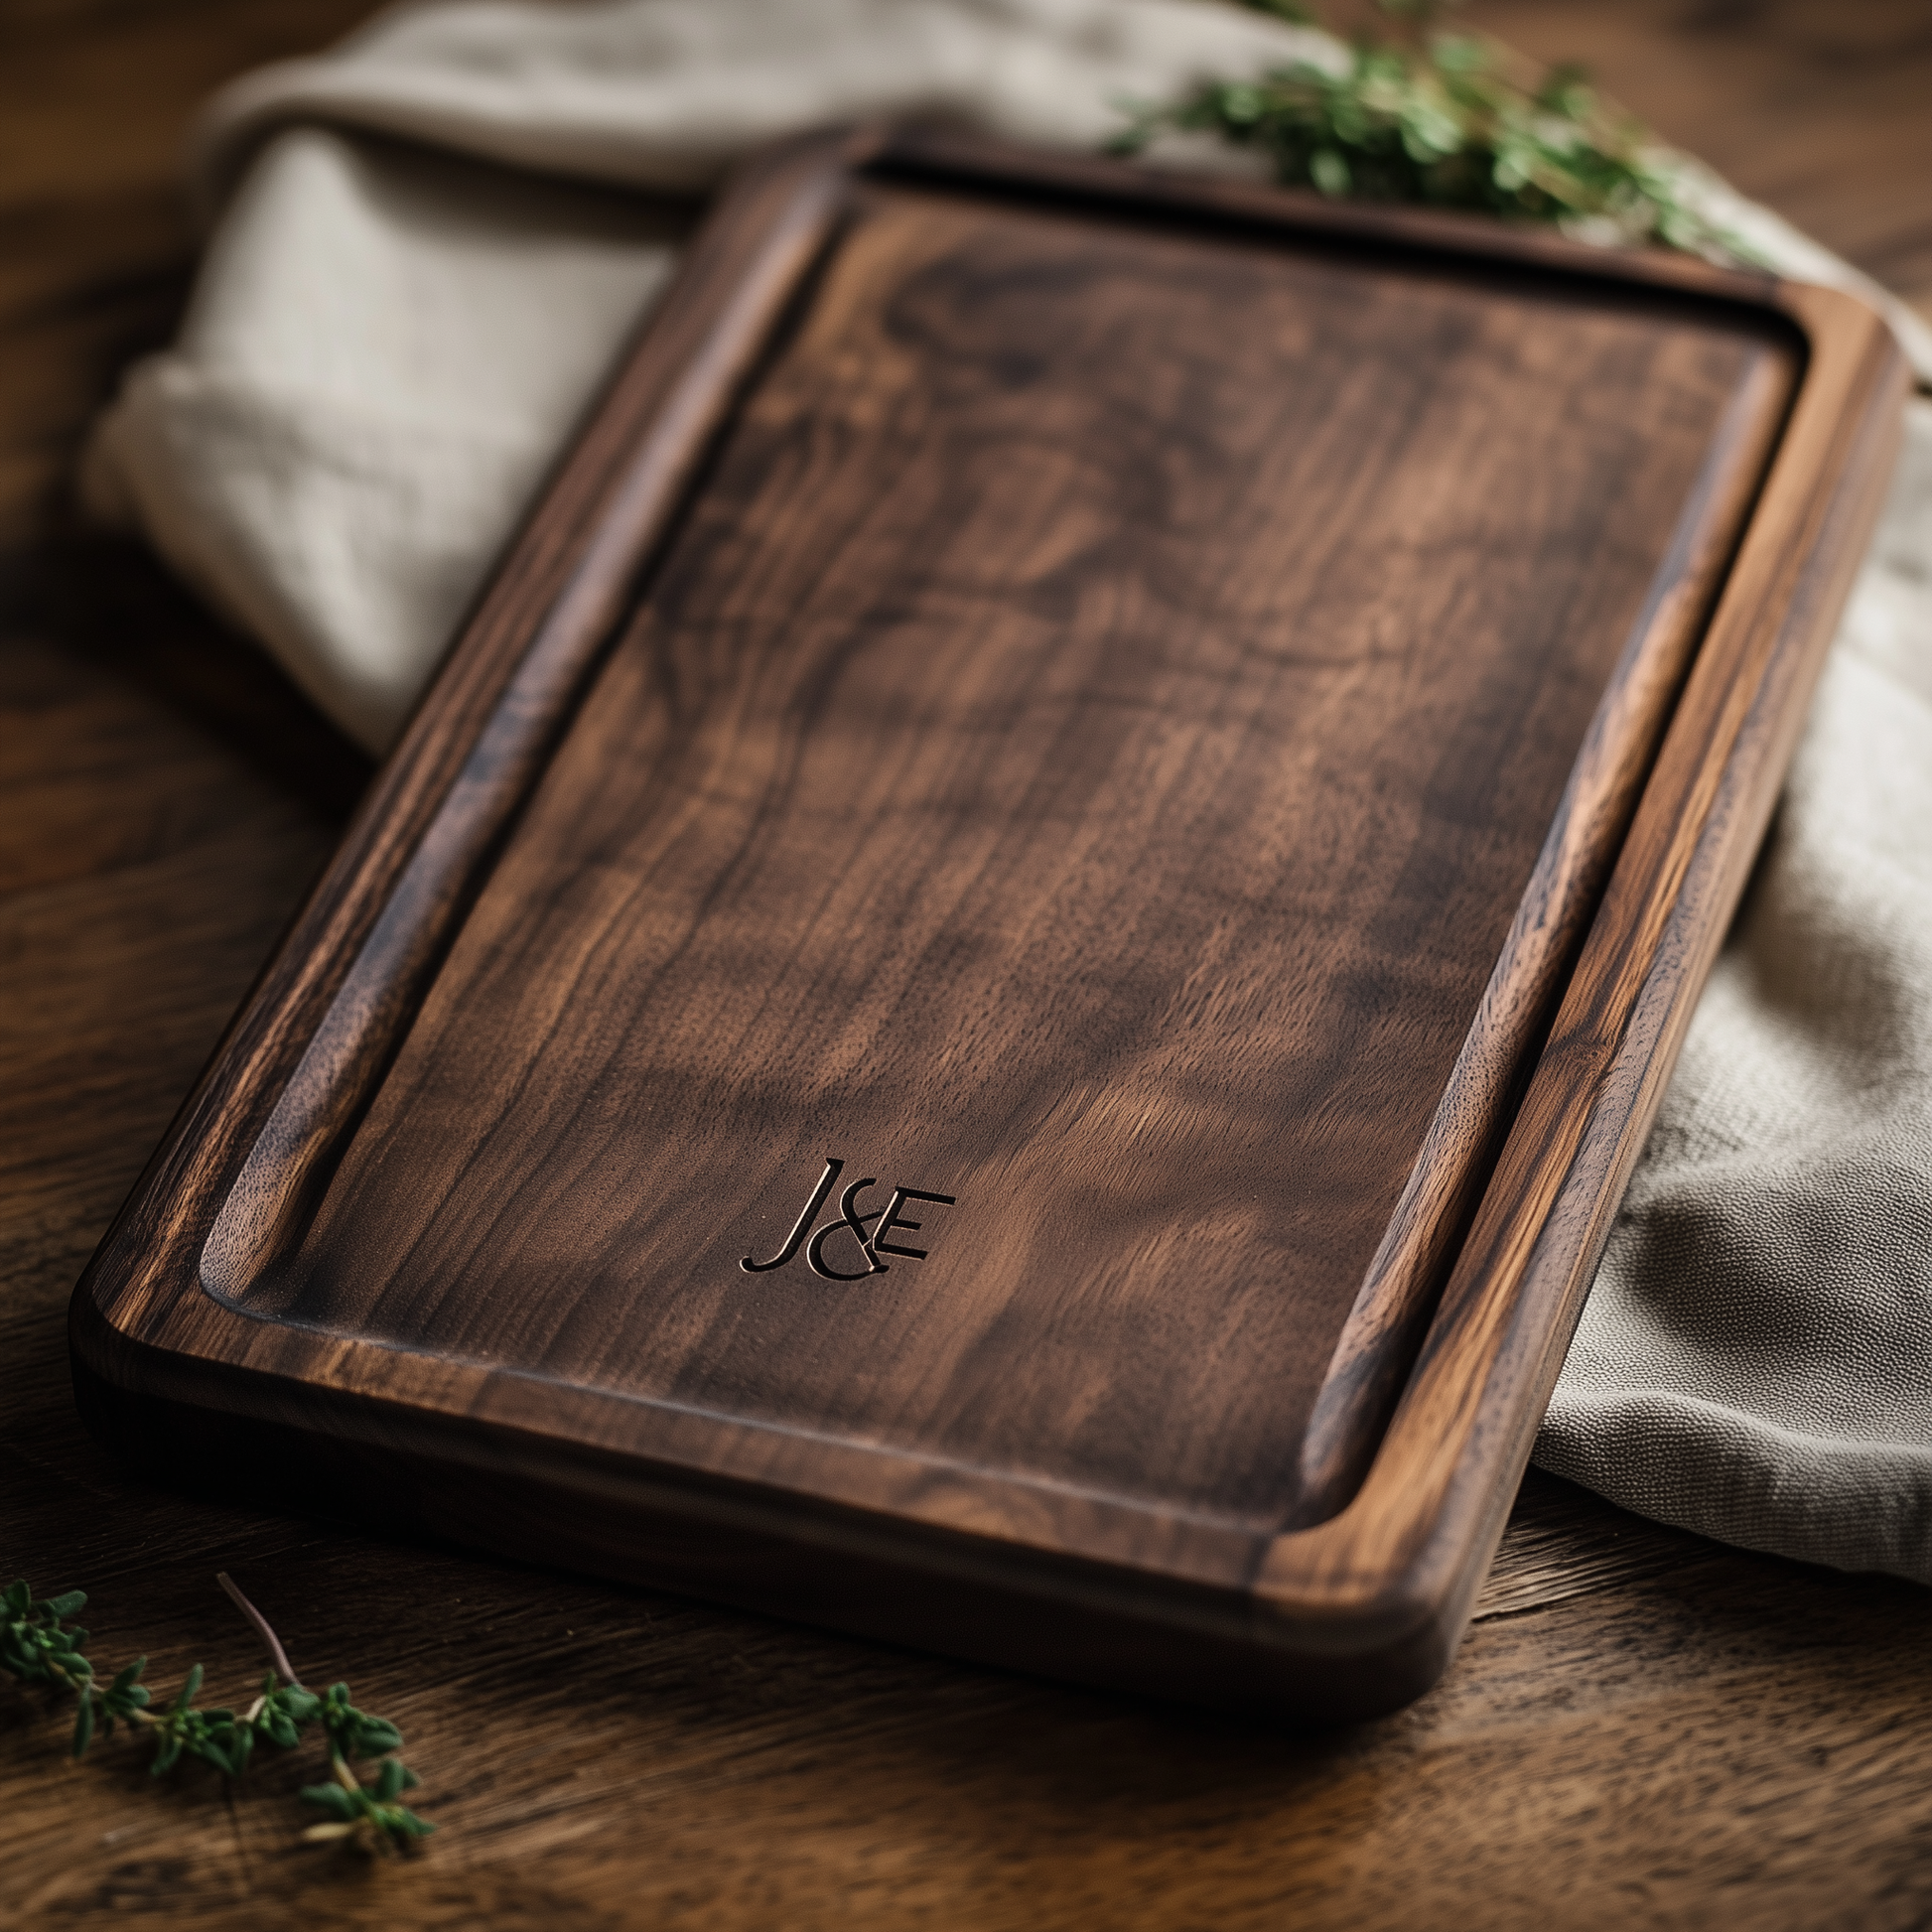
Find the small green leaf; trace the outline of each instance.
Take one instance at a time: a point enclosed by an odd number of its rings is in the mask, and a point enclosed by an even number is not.
[[[1338,151],[1332,148],[1316,150],[1310,158],[1309,171],[1312,183],[1322,194],[1332,197],[1341,197],[1347,194],[1352,184],[1352,175],[1347,163]]]
[[[300,1796],[303,1801],[318,1806],[344,1822],[352,1821],[357,1815],[357,1809],[351,1796],[341,1784],[332,1783],[301,1788]]]

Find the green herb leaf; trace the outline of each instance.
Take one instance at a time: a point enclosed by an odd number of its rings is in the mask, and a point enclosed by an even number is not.
[[[1280,182],[1338,198],[1451,208],[1555,225],[1598,241],[1659,243],[1723,262],[1754,260],[1749,244],[1719,226],[1699,208],[1691,166],[1665,148],[1642,125],[1594,92],[1581,68],[1569,64],[1541,70],[1483,36],[1437,31],[1442,0],[1382,0],[1393,27],[1388,37],[1359,40],[1334,69],[1302,59],[1255,76],[1205,82],[1173,101],[1137,108],[1112,148],[1137,153],[1168,132],[1206,132],[1266,156]],[[1315,24],[1302,8],[1249,0],[1250,7],[1304,24]]]

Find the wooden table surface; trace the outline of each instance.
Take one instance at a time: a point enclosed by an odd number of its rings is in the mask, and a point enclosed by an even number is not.
[[[0,1923],[589,1926],[1924,1926],[1932,1922],[1932,1596],[1906,1585],[1811,1570],[1655,1527],[1533,1472],[1457,1662],[1430,1698],[1379,1725],[1312,1737],[1072,1691],[727,1612],[155,1490],[102,1455],[73,1416],[63,1325],[70,1285],[332,839],[363,768],[136,551],[74,534],[64,493],[79,433],[126,357],[167,338],[186,290],[193,243],[173,186],[180,132],[193,103],[227,72],[326,41],[368,10],[353,0],[20,0],[0,20],[0,1572],[87,1591],[97,1657],[146,1652],[164,1689],[200,1659],[215,1692],[243,1696],[262,1666],[212,1577],[227,1568],[270,1613],[310,1682],[342,1677],[404,1726],[440,1834],[416,1860],[375,1863],[294,1842],[313,1754],[267,1759],[235,1790],[197,1769],[158,1789],[117,1738],[69,1764],[62,1720],[33,1698],[0,1690]],[[1475,18],[1544,57],[1577,55],[1656,125],[1932,311],[1932,8],[1912,0],[1483,0]]]

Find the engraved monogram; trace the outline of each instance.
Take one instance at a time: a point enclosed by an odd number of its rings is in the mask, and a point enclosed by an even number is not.
[[[837,1215],[812,1228],[844,1168],[843,1160],[829,1156],[821,1176],[779,1253],[762,1263],[748,1255],[740,1261],[743,1270],[754,1274],[784,1268],[803,1246],[809,1267],[823,1279],[848,1283],[888,1271],[887,1255],[915,1260],[927,1259],[928,1251],[888,1241],[893,1232],[918,1232],[922,1222],[903,1217],[902,1208],[913,1201],[953,1206],[956,1197],[911,1187],[896,1186],[885,1208],[859,1211],[859,1196],[879,1182],[874,1175],[854,1180],[842,1190]],[[826,1243],[842,1232],[849,1233],[865,1265],[855,1272],[843,1272],[826,1259]],[[869,1233],[867,1225],[876,1221],[878,1226]]]

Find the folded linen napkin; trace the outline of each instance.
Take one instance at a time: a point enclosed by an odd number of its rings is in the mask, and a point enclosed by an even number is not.
[[[390,12],[330,56],[264,69],[217,96],[202,128],[198,177],[218,221],[180,342],[133,369],[88,449],[82,491],[100,516],[138,527],[214,605],[268,645],[319,704],[373,751],[386,743],[614,353],[669,274],[683,213],[661,197],[702,191],[748,145],[802,126],[885,112],[945,111],[1024,139],[1091,147],[1117,125],[1116,99],[1167,97],[1201,77],[1340,55],[1325,37],[1205,0],[612,0],[564,7],[469,0]],[[1932,1582],[1932,404],[1917,403],[1883,528],[1858,586],[1752,894],[1706,994],[1549,1412],[1538,1459],[1633,1508],[1755,1548]],[[1792,273],[1855,288],[1887,308],[1923,378],[1932,384],[1932,331],[1855,271],[1711,178],[1703,191],[1725,221]]]

